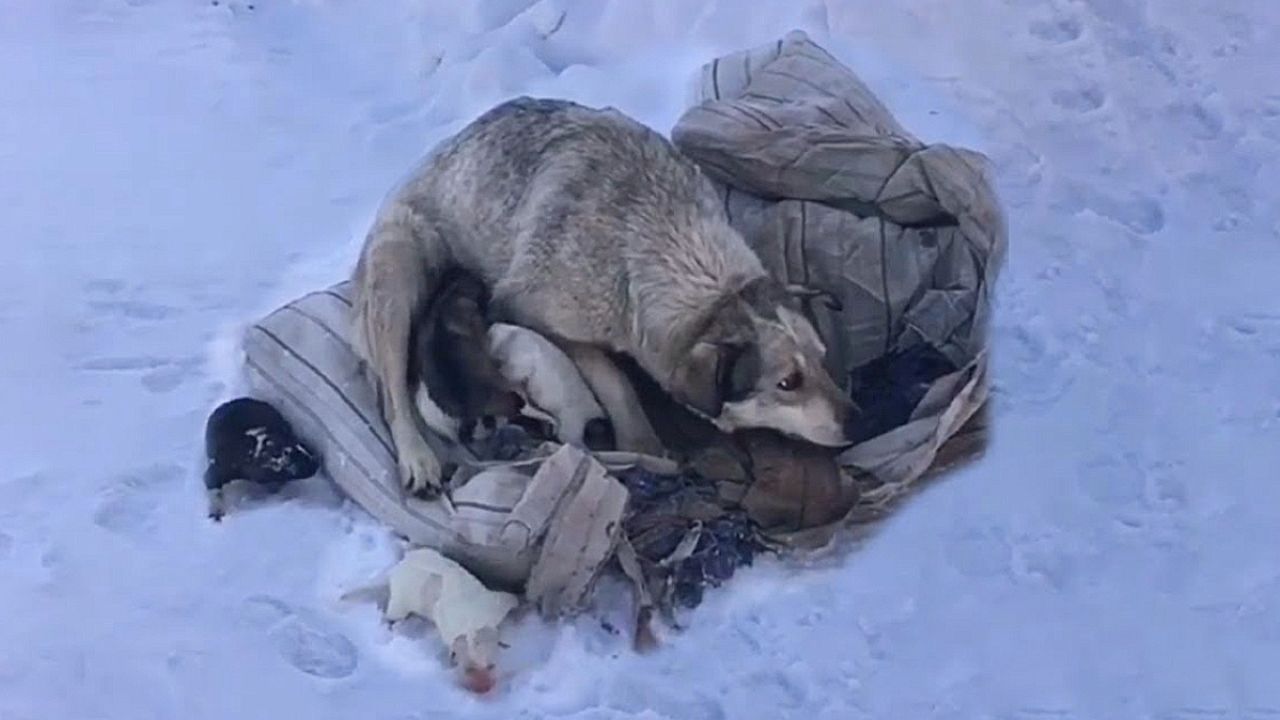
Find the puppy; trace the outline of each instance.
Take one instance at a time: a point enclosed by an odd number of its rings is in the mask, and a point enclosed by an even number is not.
[[[562,443],[573,444],[597,451],[614,450],[615,440],[612,425],[571,359],[552,342],[529,329],[496,322],[488,330],[489,351],[507,381],[519,390],[525,402],[521,414],[549,423],[553,435]]]
[[[412,334],[408,383],[414,392],[416,407],[429,429],[452,442],[464,444],[471,442],[482,422],[492,428],[497,420],[515,416],[523,404],[489,351],[486,315],[488,292],[479,277],[457,267],[446,274],[439,291],[421,312]]]
[[[209,518],[219,522],[225,513],[223,488],[231,481],[244,480],[266,488],[270,492],[276,492],[287,482],[313,476],[321,467],[315,454],[296,437],[292,428],[278,410],[266,402],[246,397],[242,397],[223,403],[214,410],[206,423],[205,438],[207,465],[204,475],[204,482],[209,495]]]

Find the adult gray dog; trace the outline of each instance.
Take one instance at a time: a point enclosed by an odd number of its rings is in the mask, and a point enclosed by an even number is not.
[[[612,420],[620,449],[656,453],[661,448],[633,390],[608,353],[628,354],[673,397],[728,432],[745,428],[771,428],[825,446],[847,445],[855,408],[823,368],[824,343],[799,308],[795,290],[773,280],[737,231],[731,228],[714,188],[694,164],[657,133],[613,109],[593,109],[567,101],[525,98],[496,105],[434,151],[380,207],[354,272],[356,346],[378,378],[404,485],[413,492],[439,490],[442,466],[418,431],[408,377],[409,338],[416,310],[433,294],[445,269],[457,265],[477,274],[491,287],[494,319],[531,328],[556,342],[573,359]]]

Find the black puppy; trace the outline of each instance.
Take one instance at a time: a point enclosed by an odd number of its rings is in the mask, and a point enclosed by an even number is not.
[[[224,403],[214,410],[207,421],[205,436],[207,464],[203,480],[209,493],[209,517],[218,522],[224,514],[223,486],[236,480],[244,480],[264,487],[270,492],[276,492],[288,481],[312,477],[321,467],[314,453],[299,440],[284,417],[271,404],[251,398],[241,397]]]
[[[410,338],[409,387],[414,391],[416,403],[424,421],[435,432],[453,442],[470,443],[480,424],[493,429],[496,420],[509,418],[517,414],[523,402],[511,387],[488,350],[487,289],[480,277],[460,269],[452,268],[445,273],[438,291],[419,312]]]

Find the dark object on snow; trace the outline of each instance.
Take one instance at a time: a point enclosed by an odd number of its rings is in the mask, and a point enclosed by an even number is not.
[[[661,475],[637,467],[616,473],[631,495],[631,511],[624,525],[624,531],[642,566],[659,607],[669,611],[674,605],[692,608],[700,604],[705,588],[717,586],[732,577],[738,567],[751,565],[756,555],[766,547],[757,534],[755,525],[744,511],[723,507],[715,482],[689,474],[675,476]]]
[[[320,464],[315,454],[296,437],[292,428],[282,415],[268,403],[248,397],[242,397],[224,403],[215,409],[207,421],[205,436],[207,463],[203,481],[210,494],[209,517],[219,521],[223,514],[223,486],[237,480],[245,480],[274,492],[289,481],[311,477],[319,470]]]
[[[950,360],[932,345],[922,343],[903,351],[892,351],[852,370],[849,375],[849,386],[851,398],[861,409],[852,439],[855,443],[864,441],[905,424],[928,390],[933,381],[958,369]]]

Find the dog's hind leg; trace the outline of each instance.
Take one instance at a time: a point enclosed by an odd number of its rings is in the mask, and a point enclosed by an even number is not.
[[[619,450],[662,456],[664,452],[662,444],[644,412],[641,402],[629,379],[607,354],[598,348],[585,344],[564,342],[561,346],[573,361],[612,422],[617,445]]]
[[[411,330],[417,314],[431,295],[449,261],[447,249],[434,226],[411,209],[391,207],[382,211],[362,250],[354,275],[353,346],[368,364],[379,382],[383,415],[388,423],[396,451],[402,483],[412,493],[437,492],[441,489],[442,468],[439,460],[420,432],[414,415],[417,411],[410,385],[409,355]]]

